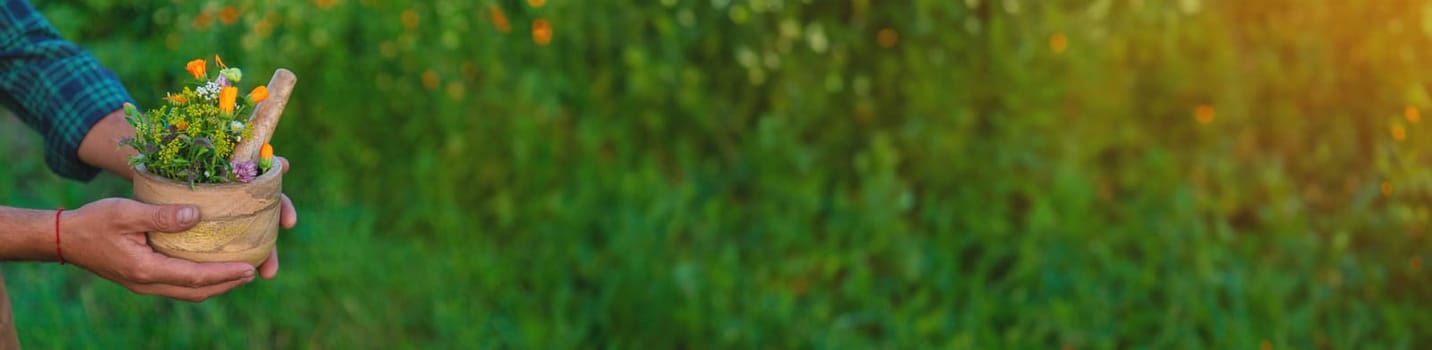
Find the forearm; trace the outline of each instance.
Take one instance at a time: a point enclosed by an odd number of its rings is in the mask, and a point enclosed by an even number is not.
[[[56,259],[55,244],[55,226],[56,212],[52,210],[36,210],[15,208],[0,206],[0,261],[52,261]],[[68,217],[70,213],[65,211],[64,215]]]
[[[52,210],[34,210],[0,206],[0,261],[53,261],[57,260],[56,249],[56,212]],[[79,158],[89,165],[109,171],[126,179],[132,179],[133,171],[128,165],[128,158],[136,153],[133,149],[119,146],[119,139],[133,136],[134,131],[124,119],[122,109],[110,113],[91,128],[84,138],[78,151]],[[62,214],[64,219],[68,218],[73,212],[66,211]]]
[[[126,121],[122,109],[117,109],[107,115],[92,128],[83,140],[78,151],[80,160],[87,164],[103,169],[120,176],[128,180],[132,179],[133,171],[127,162],[131,157],[137,154],[135,150],[129,147],[120,147],[119,143],[121,139],[134,136],[134,130]]]

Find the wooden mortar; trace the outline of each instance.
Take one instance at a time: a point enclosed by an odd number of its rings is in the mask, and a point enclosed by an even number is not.
[[[281,169],[274,168],[248,183],[197,184],[191,189],[190,185],[158,176],[147,171],[136,170],[134,180],[135,198],[141,202],[158,205],[195,205],[202,215],[197,225],[184,232],[172,233],[153,232],[148,235],[151,246],[157,251],[170,256],[198,262],[218,262],[241,261],[257,266],[266,260],[274,249],[279,225],[282,180]]]

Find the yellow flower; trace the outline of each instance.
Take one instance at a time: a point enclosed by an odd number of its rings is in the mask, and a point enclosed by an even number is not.
[[[254,88],[249,95],[250,103],[257,103],[262,101],[266,99],[268,95],[268,91],[266,86],[261,85]]]
[[[401,14],[401,21],[403,25],[409,29],[416,29],[419,24],[419,17],[415,11],[411,9],[408,9]]]
[[[228,87],[224,87],[220,92],[219,100],[220,100],[219,108],[222,113],[230,113],[234,112],[238,91],[237,87],[230,86]]]
[[[163,144],[158,153],[158,164],[168,165],[172,163],[178,155],[178,154],[183,142],[181,138],[175,137],[168,142]]]
[[[197,79],[203,80],[207,77],[206,72],[206,61],[202,59],[194,59],[196,60],[189,61],[186,66],[186,70]]]

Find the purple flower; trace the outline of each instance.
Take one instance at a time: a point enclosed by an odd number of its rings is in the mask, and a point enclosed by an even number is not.
[[[233,171],[239,182],[248,183],[254,180],[258,175],[257,165],[253,160],[239,162],[237,161],[231,164]]]
[[[224,87],[225,87],[229,86],[229,82],[226,76],[222,74],[220,74],[217,79],[216,81],[219,86]]]

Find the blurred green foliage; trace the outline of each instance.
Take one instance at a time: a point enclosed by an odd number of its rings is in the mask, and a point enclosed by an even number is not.
[[[6,269],[23,343],[42,349],[127,344],[143,347],[566,347],[1107,348],[1425,348],[1432,345],[1432,274],[1427,266],[1432,150],[1428,91],[1432,76],[1432,2],[1303,0],[1217,1],[852,0],[472,1],[85,1],[39,3],[64,34],[86,46],[118,72],[141,103],[153,104],[183,78],[182,62],[216,52],[261,80],[276,67],[290,67],[301,79],[273,144],[295,164],[285,187],[301,208],[300,227],[281,236],[282,273],[197,306],[135,295],[75,268],[8,264]],[[0,173],[0,197],[6,204],[45,208],[129,193],[127,184],[112,178],[86,185],[62,182],[44,170],[34,134],[4,144],[8,170]]]

